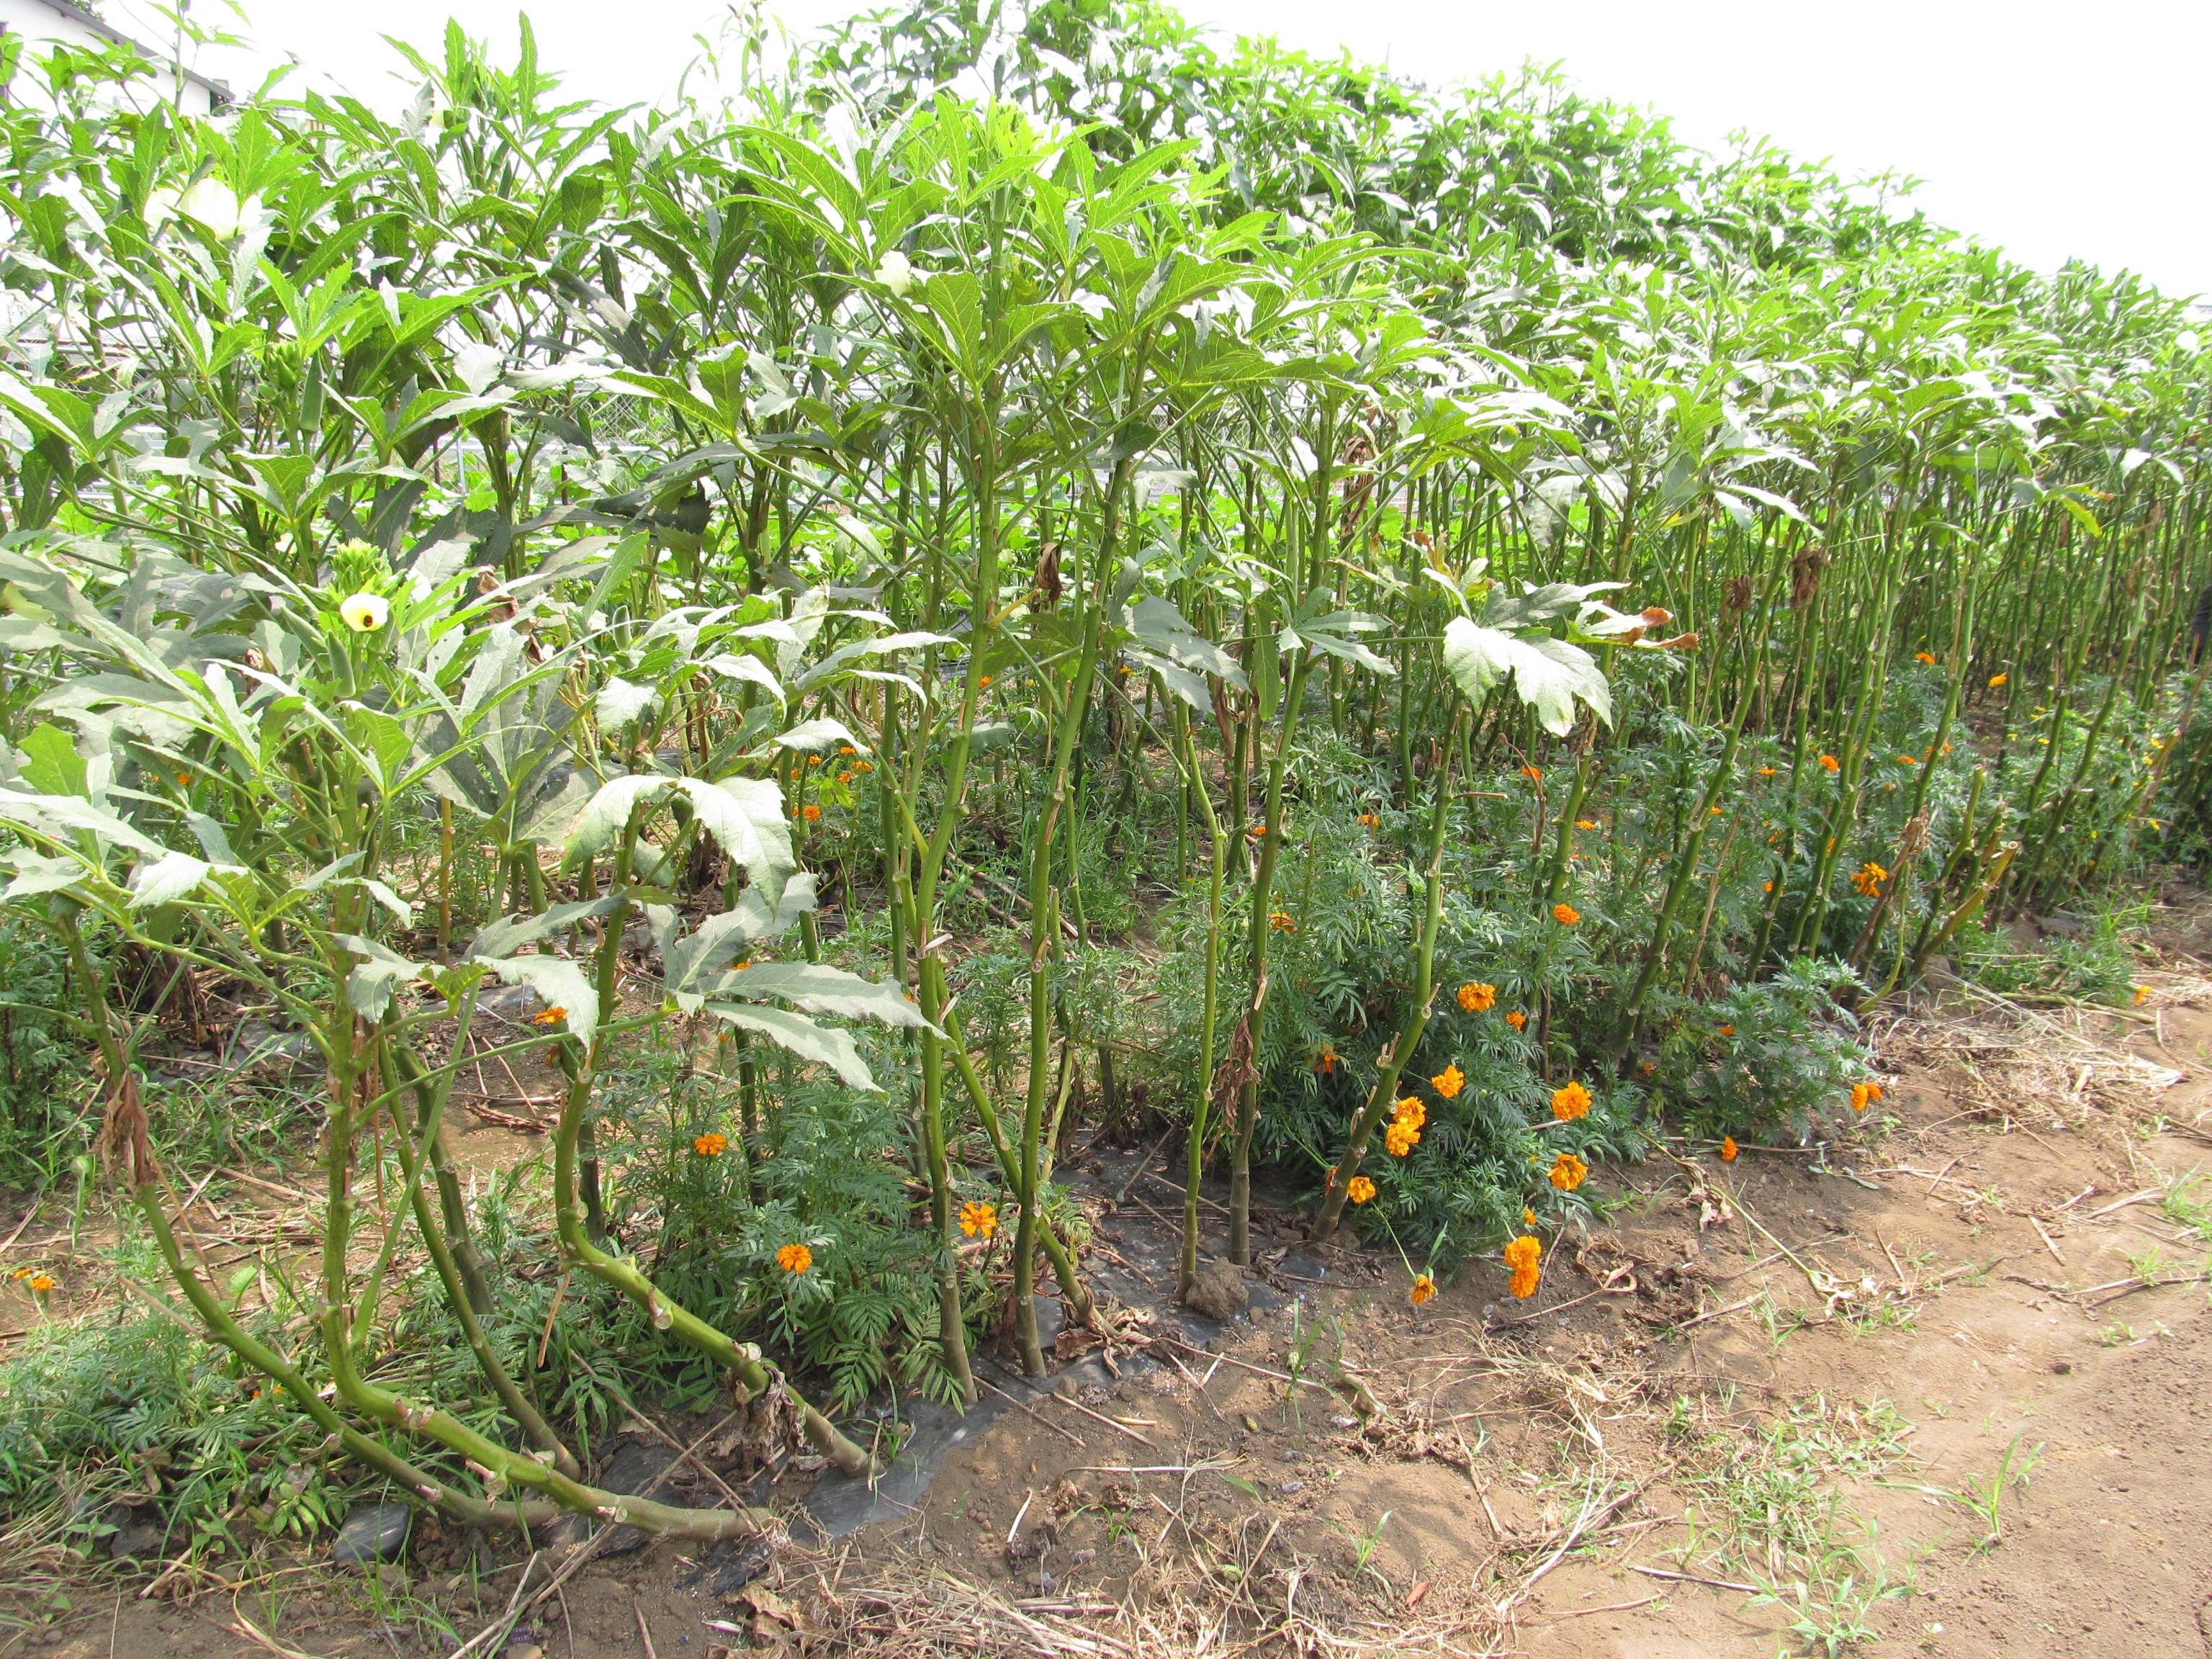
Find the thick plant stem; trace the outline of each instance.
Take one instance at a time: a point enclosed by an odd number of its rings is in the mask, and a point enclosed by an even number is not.
[[[1205,815],[1210,853],[1204,981],[1198,1063],[1194,1079],[1192,1115],[1186,1153],[1184,1212],[1178,1270],[1177,1298],[1187,1297],[1195,1285],[1200,1231],[1199,1196],[1211,1099],[1218,1006],[1224,892],[1229,835],[1218,818],[1197,763],[1188,718],[1178,712],[1176,732],[1187,795],[1196,797]]]
[[[421,1170],[408,1145],[407,1133],[394,1109],[395,1144],[416,1224],[468,1347],[506,1409],[539,1450],[550,1455],[555,1468],[574,1480],[582,1479],[582,1472],[572,1453],[514,1382],[482,1328],[455,1255],[433,1215],[421,1179]],[[427,1144],[437,1145],[443,1101],[426,1098],[434,1091],[413,1079],[421,1131]],[[404,1070],[398,1046],[386,1045],[395,1071]]]
[[[1429,1020],[1434,995],[1434,955],[1442,922],[1443,852],[1452,793],[1451,761],[1464,710],[1455,720],[1444,763],[1437,770],[1425,878],[1426,906],[1413,955],[1413,980],[1405,1023],[1386,1054],[1368,1100],[1348,1131],[1345,1152],[1332,1172],[1312,1229],[1312,1239],[1318,1243],[1332,1237],[1339,1225],[1352,1179],[1358,1173],[1370,1138],[1393,1107],[1399,1079],[1418,1048]]]
[[[1272,904],[1273,884],[1282,841],[1282,791],[1288,756],[1297,725],[1310,653],[1303,649],[1295,655],[1285,689],[1277,743],[1270,762],[1259,859],[1252,889],[1249,927],[1249,992],[1241,1040],[1249,1058],[1237,1097],[1231,1153],[1229,1258],[1237,1266],[1249,1266],[1250,1150],[1256,1128],[1260,1064],[1263,1057],[1269,938],[1273,928]]]
[[[932,1228],[939,1258],[939,1341],[942,1361],[959,1384],[964,1403],[974,1404],[978,1395],[968,1355],[954,1234],[953,1195],[948,1158],[943,1103],[943,1040],[933,1028],[921,1031],[921,1120],[932,1194]],[[935,1027],[945,1001],[941,958],[933,951],[922,957],[921,1003],[924,1015]]]
[[[968,1052],[956,1014],[947,1006],[944,1024],[950,1041],[947,1051],[969,1091],[992,1144],[1006,1190],[1018,1193],[1021,1185],[1018,1152],[1007,1141],[1002,1123]],[[1037,1231],[1036,1237],[1048,1260],[1061,1290],[1067,1322],[1087,1325],[1093,1320],[1093,1298],[1081,1282],[1072,1254],[1048,1220]]]
[[[493,1304],[481,1261],[475,1249],[458,1176],[441,1127],[427,1133],[428,1158],[439,1195],[446,1239],[471,1310],[480,1317],[490,1314]],[[448,1071],[434,1089],[425,1083],[419,1060],[404,1043],[392,1044],[392,1057],[401,1080],[409,1085],[416,1102],[416,1127],[420,1131],[441,1115],[450,1090],[452,1073]],[[465,1012],[457,1032],[465,1036],[470,1023]]]

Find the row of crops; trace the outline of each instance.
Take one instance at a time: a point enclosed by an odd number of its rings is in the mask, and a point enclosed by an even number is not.
[[[1502,1247],[1525,1295],[1599,1159],[1639,1156],[1652,1135],[1828,1137],[1880,1098],[1852,1019],[1936,963],[2045,975],[2042,995],[2124,999],[2126,964],[2102,923],[2029,971],[2002,951],[1997,913],[2111,910],[2199,844],[2192,617],[2206,514],[2204,356],[2179,304],[2122,276],[2032,274],[1771,148],[1694,155],[1656,122],[1533,74],[1444,92],[1251,42],[1218,51],[1158,7],[1053,0],[1010,23],[929,9],[854,22],[786,60],[739,40],[713,101],[620,112],[568,102],[531,54],[505,69],[453,31],[403,113],[276,88],[210,121],[176,117],[127,53],[12,62],[0,407],[0,817],[11,1003],[7,1134],[19,1167],[92,1151],[125,1182],[145,1240],[219,1345],[238,1422],[292,1411],[399,1486],[483,1522],[599,1506],[568,1442],[620,1363],[736,1383],[854,1472],[872,1456],[786,1385],[777,1361],[849,1408],[889,1379],[972,1399],[969,1349],[997,1323],[1032,1373],[1044,1367],[1034,1287],[1085,1319],[1085,1223],[1052,1178],[1074,1134],[1185,1133],[1185,1279],[1197,1271],[1199,1181],[1226,1176],[1231,1258],[1249,1260],[1255,1173],[1430,1274]],[[173,1221],[198,1149],[149,1061],[251,1017],[313,1043],[323,1120],[278,1123],[264,1152],[315,1146],[328,1196],[313,1256],[219,1284]],[[487,1057],[554,1080],[549,1212],[533,1232],[520,1188],[467,1192],[441,1132]],[[647,1527],[714,1535],[741,1520],[620,1499]],[[499,986],[529,987],[534,1018],[495,1028],[478,1005]]]

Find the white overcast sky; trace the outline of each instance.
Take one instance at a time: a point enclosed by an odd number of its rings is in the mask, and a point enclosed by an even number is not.
[[[1755,0],[1182,0],[1183,14],[1223,36],[1272,32],[1292,47],[1325,54],[1342,46],[1439,85],[1535,62],[1559,62],[1584,91],[1667,114],[1684,140],[1711,149],[1742,127],[1856,175],[1893,168],[1924,180],[1916,198],[1933,217],[2047,270],[2072,257],[2137,271],[2177,295],[2212,289],[2212,226],[2205,188],[2212,112],[2212,0],[2112,0],[2061,6],[2046,0],[1861,0],[1807,5]],[[306,72],[389,108],[414,90],[380,35],[392,34],[434,49],[448,15],[507,54],[518,38],[514,0],[383,0],[364,7],[320,0],[246,0],[258,61],[296,56]],[[545,62],[578,94],[625,102],[665,96],[694,51],[691,38],[727,21],[729,7],[704,0],[533,0],[529,10]],[[796,30],[857,8],[840,0],[770,0],[770,9]],[[159,25],[138,26],[148,0],[106,0],[105,15],[150,40],[164,38]],[[210,54],[198,67],[238,82],[252,79],[249,63]],[[192,0],[194,15],[216,22],[225,0]]]

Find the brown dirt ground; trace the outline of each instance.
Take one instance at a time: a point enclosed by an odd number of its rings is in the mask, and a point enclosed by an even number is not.
[[[1865,1139],[1827,1153],[1748,1150],[1730,1167],[1699,1150],[1592,1177],[1620,1207],[1590,1238],[1553,1241],[1539,1297],[1514,1304],[1495,1262],[1474,1262],[1426,1307],[1410,1307],[1395,1257],[1337,1252],[1322,1284],[1263,1272],[1280,1301],[1206,1347],[1114,1350],[1119,1379],[1013,1412],[952,1455],[912,1512],[821,1547],[787,1543],[755,1589],[726,1599],[685,1585],[701,1552],[674,1543],[588,1569],[530,1614],[509,1659],[707,1656],[720,1647],[790,1654],[1499,1654],[1540,1659],[1674,1659],[1793,1650],[1792,1619],[1829,1624],[1869,1582],[1912,1592],[1866,1606],[1861,1653],[1962,1658],[2059,1652],[2212,1659],[2212,1324],[2203,1241],[2164,1185],[2212,1157],[2212,980],[2176,951],[2147,1006],[2128,1013],[1926,1006],[1877,1030],[1889,1091]],[[499,1613],[519,1576],[519,1555],[482,1582],[456,1572],[461,1540],[441,1537],[381,1583],[271,1562],[170,1578],[151,1600],[139,1581],[85,1583],[64,1622],[0,1637],[0,1656],[445,1653]],[[2009,1447],[2026,1480],[2002,1484],[1999,1540],[1960,1497],[1995,1484]],[[1370,1421],[1322,1384],[1339,1376],[1341,1362],[1381,1403]],[[1135,1201],[1100,1219],[1113,1233],[1159,1224]],[[1300,1390],[1277,1379],[1318,1322]]]

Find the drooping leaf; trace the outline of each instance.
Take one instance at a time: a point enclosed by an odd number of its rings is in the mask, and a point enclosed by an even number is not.
[[[762,1034],[804,1059],[832,1068],[848,1086],[881,1093],[848,1032],[818,1025],[801,1014],[763,1005],[708,1003],[705,1011],[734,1027]]]

